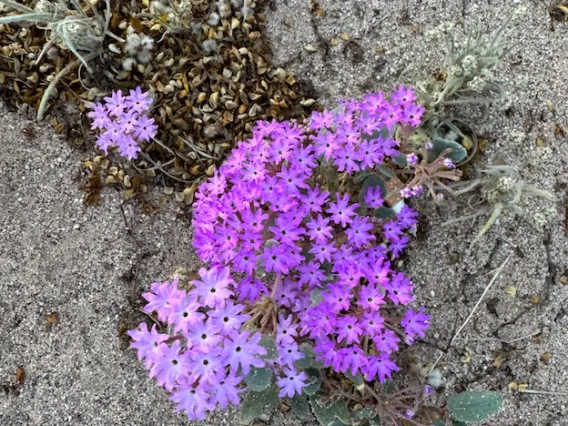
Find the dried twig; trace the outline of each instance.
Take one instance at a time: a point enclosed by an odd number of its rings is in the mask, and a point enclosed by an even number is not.
[[[430,372],[433,371],[441,359],[447,352],[455,341],[460,333],[471,319],[475,313],[482,301],[493,285],[510,259],[511,255],[509,255],[505,261],[497,269],[493,277],[485,289],[483,293],[472,310],[470,314],[454,335],[447,346],[446,351],[441,353],[436,360],[430,370]]]

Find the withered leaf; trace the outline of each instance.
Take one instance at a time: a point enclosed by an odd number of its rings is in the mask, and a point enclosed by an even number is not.
[[[542,354],[540,358],[541,362],[546,365],[549,365],[551,361],[552,355],[550,352],[546,352]]]
[[[25,377],[26,377],[24,369],[20,367],[19,366],[16,370],[16,381],[19,385],[23,385],[25,381]]]
[[[467,364],[469,364],[471,361],[472,350],[468,347],[465,347],[464,351],[462,354],[460,360],[461,358],[462,363]]]
[[[506,293],[512,297],[516,297],[517,291],[517,289],[516,288],[512,286],[509,286],[504,289],[505,293]]]
[[[52,324],[57,324],[59,321],[59,315],[57,312],[53,312],[47,315],[47,321]]]
[[[507,356],[505,354],[501,353],[495,358],[495,359],[493,363],[494,367],[498,369],[500,368],[503,362],[507,360]]]

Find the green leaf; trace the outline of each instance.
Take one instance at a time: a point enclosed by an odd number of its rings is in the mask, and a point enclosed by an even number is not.
[[[462,393],[456,394],[448,398],[447,405],[449,411],[456,420],[464,422],[479,422],[483,421],[502,408],[503,400],[501,393],[484,391],[467,391]]]
[[[360,373],[354,376],[350,372],[346,372],[345,375],[347,378],[354,382],[355,385],[358,386],[364,383],[364,380],[362,374]]]
[[[374,210],[374,216],[379,219],[385,219],[393,217],[396,217],[396,212],[391,208],[385,207],[381,207]]]
[[[386,380],[383,384],[383,390],[388,394],[393,394],[396,389],[396,385],[394,381],[392,380]]]
[[[322,426],[335,426],[337,420],[344,423],[350,423],[350,415],[346,401],[341,401],[328,405],[318,402],[315,398],[310,400],[314,415],[320,424]]]
[[[261,392],[257,392],[249,391],[244,398],[241,410],[243,422],[249,424],[263,414],[268,412],[273,408],[278,405],[280,400],[278,396],[278,387],[274,385]]]
[[[454,420],[452,423],[453,426],[468,426],[467,423],[459,421]]]
[[[459,163],[467,157],[467,150],[460,144],[454,141],[449,140],[440,138],[437,138],[432,141],[433,147],[428,153],[428,161],[433,162],[442,152],[448,148],[450,148],[453,150],[447,154],[447,158],[451,159],[455,164]]]
[[[321,373],[319,369],[313,368],[309,368],[304,371],[309,375],[310,381],[308,385],[303,388],[303,391],[306,395],[311,396],[315,395],[319,390],[321,386],[322,382]]]
[[[310,293],[310,297],[311,305],[313,306],[317,306],[323,299],[323,292],[321,289],[317,288]]]
[[[432,424],[434,426],[446,426],[444,422],[443,422],[439,419],[435,419]]]
[[[294,413],[299,419],[303,419],[307,418],[310,412],[310,407],[308,402],[306,398],[300,395],[296,394],[291,400],[291,408]]]
[[[372,188],[380,187],[382,196],[386,196],[387,188],[385,180],[378,174],[370,174],[364,181],[361,189],[359,193],[359,201],[362,206],[366,206],[365,199],[368,190]]]
[[[260,356],[261,359],[266,360],[272,360],[277,358],[278,354],[274,337],[267,335],[263,334],[260,340],[260,345],[266,349],[267,353],[266,355]]]
[[[354,179],[353,177],[353,182],[356,184],[360,184],[372,173],[367,170],[365,170],[355,175]]]
[[[257,392],[262,391],[268,388],[272,383],[273,371],[266,367],[260,368],[252,367],[250,372],[244,379],[249,389]]]
[[[398,166],[402,168],[404,168],[408,165],[407,158],[405,154],[400,153],[394,157],[392,157],[393,162]]]
[[[382,165],[377,165],[379,166],[375,166],[375,169],[379,171],[381,173],[389,180],[397,175],[390,169]]]
[[[307,343],[300,344],[300,350],[304,355],[304,357],[298,360],[294,363],[296,367],[301,369],[312,368],[322,368],[323,364],[315,359],[315,354],[313,346]]]
[[[369,426],[380,426],[380,419],[375,409],[369,407],[363,408],[358,410],[353,413],[352,424],[357,426],[367,420]]]

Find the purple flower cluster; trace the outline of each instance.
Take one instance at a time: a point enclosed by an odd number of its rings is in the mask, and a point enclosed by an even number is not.
[[[171,400],[177,403],[178,410],[185,410],[190,419],[203,419],[208,411],[212,411],[217,407],[224,409],[231,403],[239,405],[240,395],[244,390],[241,384],[252,367],[263,367],[265,363],[259,356],[266,354],[266,350],[259,343],[261,337],[259,333],[252,334],[248,331],[242,331],[242,326],[251,317],[244,313],[245,306],[232,302],[235,283],[229,274],[229,269],[216,267],[209,270],[202,268],[199,272],[202,280],[192,281],[190,291],[178,288],[178,280],[152,284],[151,291],[142,295],[148,301],[143,310],[149,314],[155,313],[161,322],[167,324],[169,333],[160,332],[155,324],[149,331],[146,323],[129,333],[133,341],[132,345],[138,352],[138,358],[144,361],[150,377],[171,394]]]
[[[96,142],[98,148],[107,153],[109,148],[113,146],[118,147],[119,153],[130,160],[136,159],[141,149],[138,143],[150,140],[156,135],[157,129],[153,119],[144,114],[150,107],[152,102],[148,92],[144,92],[138,87],[134,90],[130,90],[129,96],[125,96],[119,91],[112,92],[112,96],[104,98],[104,103],[95,104],[92,111],[87,114],[93,121],[91,125],[92,130],[100,129],[100,133]]]
[[[312,340],[318,360],[339,373],[362,373],[369,382],[377,378],[382,382],[398,369],[390,355],[397,350],[401,337],[409,345],[416,336],[423,337],[430,318],[423,311],[407,310],[403,317],[387,320],[380,310],[389,309],[389,318],[397,318],[393,314],[412,301],[413,283],[401,273],[391,269],[391,261],[400,256],[409,242],[407,234],[415,229],[417,214],[406,205],[393,220],[381,223],[363,215],[364,210],[346,193],[329,193],[320,178],[330,166],[345,176],[373,169],[399,154],[397,141],[390,137],[395,126],[410,128],[419,124],[424,109],[415,103],[416,98],[411,89],[399,87],[388,100],[380,93],[366,95],[362,101],[343,102],[340,110],[313,113],[306,127],[294,123],[258,122],[250,140],[238,144],[230,157],[207,183],[202,184],[197,194],[193,219],[195,248],[202,261],[229,267],[241,277],[234,287],[235,296],[241,303],[254,304],[267,297],[274,298],[279,313],[286,313],[278,322],[277,339],[282,355],[280,361],[298,378],[292,363],[298,352],[297,342]],[[364,194],[365,204],[375,208],[381,207],[384,202],[379,189],[375,188]]]

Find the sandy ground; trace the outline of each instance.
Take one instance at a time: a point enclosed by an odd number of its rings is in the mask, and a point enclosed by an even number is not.
[[[37,136],[31,138],[21,130],[30,124],[24,116],[13,114],[0,107],[0,291],[0,425],[187,425],[183,417],[174,414],[166,396],[147,379],[133,352],[125,349],[120,333],[124,326],[139,319],[131,296],[157,278],[165,278],[179,266],[193,268],[197,265],[191,249],[191,231],[187,222],[178,218],[179,207],[172,203],[156,215],[146,216],[136,204],[125,204],[126,224],[121,211],[121,195],[110,188],[104,191],[100,205],[86,209],[82,203],[80,165],[87,155],[76,151],[44,126],[35,127]],[[424,226],[404,265],[417,283],[417,298],[434,316],[427,342],[413,348],[414,356],[425,364],[434,360],[472,309],[491,278],[491,272],[510,256],[509,262],[485,301],[439,364],[446,382],[446,394],[467,388],[501,390],[506,397],[506,410],[487,424],[502,426],[568,426],[568,396],[510,393],[507,386],[512,382],[526,383],[531,390],[556,393],[566,391],[568,361],[566,357],[568,285],[563,285],[568,267],[566,228],[566,189],[568,185],[568,140],[554,133],[556,125],[568,125],[565,42],[568,38],[568,24],[557,23],[553,32],[545,4],[535,0],[527,3],[529,15],[520,32],[519,43],[497,74],[513,96],[513,106],[507,115],[493,107],[477,117],[478,132],[490,139],[486,162],[502,161],[518,167],[527,181],[557,194],[556,217],[545,229],[534,226],[531,213],[547,207],[540,199],[527,203],[527,218],[504,217],[476,246],[469,245],[482,220],[451,227],[440,226],[445,220],[467,213],[463,201],[448,201],[439,207],[420,202]],[[312,21],[307,0],[275,0],[266,14],[275,60],[311,82],[326,104],[376,88],[389,89],[404,69],[409,80],[440,65],[442,57],[425,42],[423,30],[446,20],[494,28],[519,1],[410,0],[406,1],[318,1],[327,14]],[[230,412],[211,417],[206,425],[235,425],[240,417]],[[325,53],[321,42],[345,33],[358,44],[342,42]],[[298,424],[292,417],[279,414],[269,424]],[[25,370],[24,385],[16,385],[16,369]],[[59,321],[49,327],[48,314],[58,313]],[[310,54],[303,48],[309,44],[321,50]],[[466,363],[461,358],[467,347],[472,352]],[[514,298],[504,291],[508,286],[517,289]],[[552,354],[548,364],[541,360],[545,352]],[[498,369],[493,363],[499,355],[504,359]],[[547,102],[555,104],[554,113],[545,106]]]

